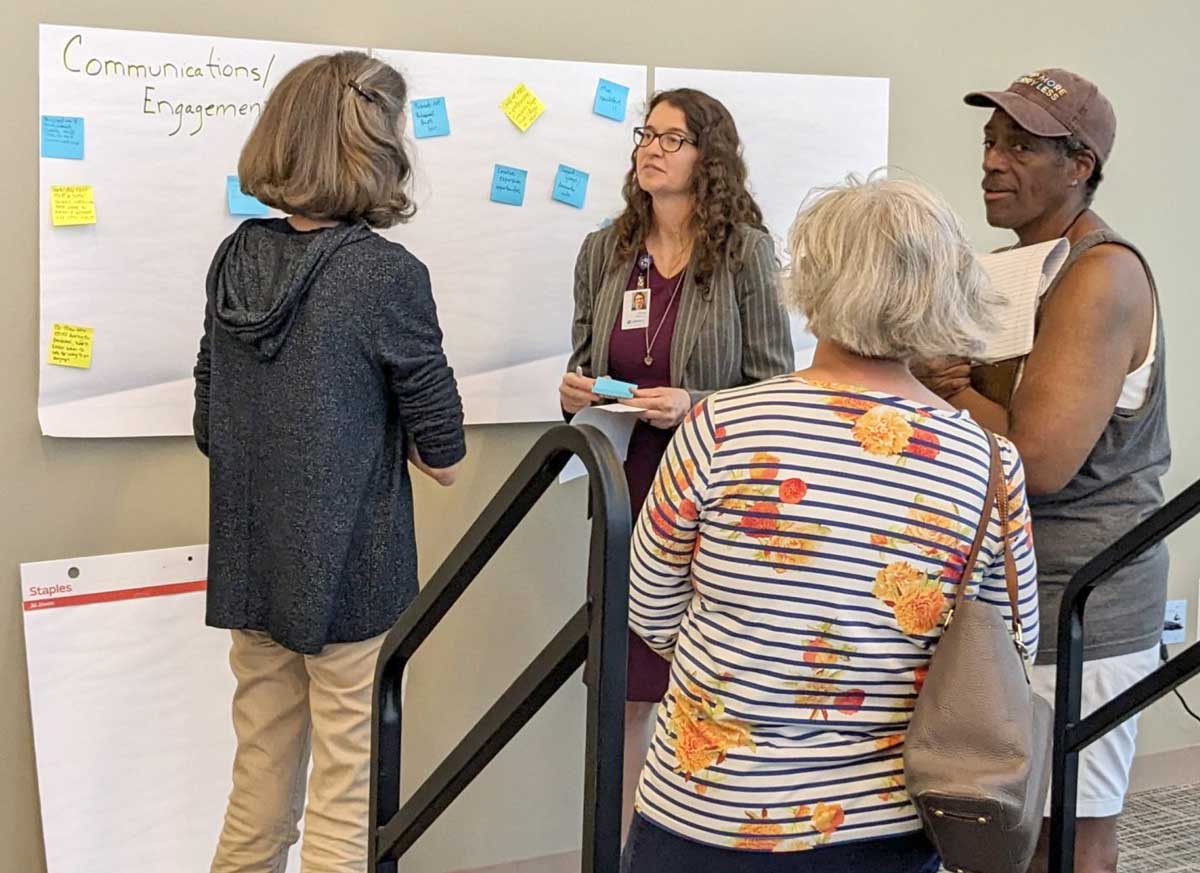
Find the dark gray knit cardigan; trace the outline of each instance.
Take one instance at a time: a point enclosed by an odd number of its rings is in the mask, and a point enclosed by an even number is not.
[[[407,250],[356,224],[301,234],[282,219],[249,220],[219,246],[208,275],[206,317],[196,368],[194,432],[198,446],[210,458],[210,536],[207,623],[216,627],[264,631],[283,646],[301,653],[317,653],[325,644],[364,640],[390,628],[417,592],[417,565],[407,450],[414,444],[425,462],[434,467],[451,466],[465,455],[461,404],[452,370],[447,365],[427,270]]]

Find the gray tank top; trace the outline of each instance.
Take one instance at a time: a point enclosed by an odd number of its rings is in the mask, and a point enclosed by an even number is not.
[[[1075,245],[1046,298],[1053,294],[1058,282],[1086,251],[1103,243],[1116,243],[1135,253],[1141,261],[1154,295],[1158,331],[1149,387],[1144,403],[1138,410],[1116,409],[1081,469],[1064,489],[1051,495],[1030,496],[1035,547],[1039,568],[1039,601],[1042,625],[1037,663],[1053,663],[1056,655],[1059,607],[1066,583],[1082,566],[1159,508],[1164,501],[1160,480],[1169,467],[1171,453],[1168,432],[1165,377],[1166,351],[1165,332],[1156,285],[1148,263],[1137,248],[1109,229],[1089,233]],[[1165,543],[1160,543],[1094,589],[1085,609],[1085,660],[1093,660],[1142,651],[1156,645],[1161,638],[1168,576],[1168,556]]]

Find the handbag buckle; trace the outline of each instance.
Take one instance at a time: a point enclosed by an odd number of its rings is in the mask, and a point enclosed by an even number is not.
[[[1014,619],[1012,635],[1013,641],[1019,655],[1024,673],[1027,683],[1031,685],[1031,674],[1029,660],[1029,652],[1024,642],[1022,629],[1018,621]]]

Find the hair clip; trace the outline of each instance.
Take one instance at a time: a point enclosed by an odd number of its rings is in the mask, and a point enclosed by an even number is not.
[[[350,78],[346,84],[360,96],[369,102],[375,102],[374,96],[364,90],[356,80]]]

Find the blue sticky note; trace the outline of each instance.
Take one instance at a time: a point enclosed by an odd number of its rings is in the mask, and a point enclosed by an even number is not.
[[[496,164],[494,168],[490,198],[492,202],[516,206],[522,206],[526,187],[527,171],[522,169]]]
[[[230,174],[227,178],[227,198],[229,214],[237,216],[266,216],[269,212],[268,207],[253,197],[245,194],[241,191],[238,176]]]
[[[51,116],[43,115],[41,119],[41,156],[47,158],[82,160],[84,156],[84,119],[79,117]]]
[[[552,194],[553,199],[580,209],[584,206],[589,178],[589,174],[580,170],[560,164],[557,171]]]
[[[415,138],[421,138],[442,137],[451,135],[445,97],[437,97],[411,101],[411,108]]]
[[[633,392],[638,386],[634,384],[616,380],[606,376],[602,376],[595,379],[593,389],[593,393],[603,397],[628,399],[634,397]]]
[[[627,100],[629,92],[629,87],[601,78],[598,84],[594,102],[593,110],[595,114],[620,122],[625,121]]]

